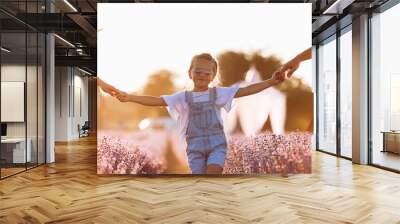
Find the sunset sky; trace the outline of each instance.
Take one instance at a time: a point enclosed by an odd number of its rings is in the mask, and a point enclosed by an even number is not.
[[[208,52],[215,56],[226,50],[237,50],[249,53],[259,49],[266,56],[273,53],[285,62],[307,48],[311,47],[311,4],[201,4],[120,4],[98,3],[98,28],[102,31],[98,32],[98,76],[108,82],[125,91],[136,91],[145,83],[148,75],[160,69],[168,69],[178,75],[176,81],[179,86],[185,86],[190,81],[187,74],[192,56],[199,53]],[[312,73],[310,60],[301,66],[296,73],[298,77],[302,77],[305,81],[311,85]]]

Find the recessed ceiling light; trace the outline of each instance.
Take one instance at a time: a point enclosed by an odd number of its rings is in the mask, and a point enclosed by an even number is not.
[[[89,72],[78,67],[78,71],[79,70],[84,73],[89,75],[93,75],[93,74]]]
[[[354,2],[356,0],[337,0],[327,8],[322,14],[342,14],[344,9]]]
[[[64,1],[73,11],[78,12],[78,10],[69,2],[67,1],[69,0],[64,0]]]
[[[68,45],[74,48],[75,48],[75,45],[74,45],[70,42],[60,36],[56,34],[53,35]]]
[[[1,47],[1,51],[3,51],[7,53],[10,53],[12,51],[4,47]]]

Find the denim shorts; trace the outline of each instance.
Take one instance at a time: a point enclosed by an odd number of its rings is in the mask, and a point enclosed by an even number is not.
[[[194,137],[187,138],[187,152],[189,164],[193,174],[206,174],[207,165],[218,165],[223,168],[225,161],[227,151],[227,147],[226,138],[224,133],[215,134],[206,136]]]

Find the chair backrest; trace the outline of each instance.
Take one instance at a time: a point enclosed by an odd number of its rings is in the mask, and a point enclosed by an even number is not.
[[[84,128],[89,129],[90,128],[90,124],[89,121],[85,121],[84,125],[81,127]]]

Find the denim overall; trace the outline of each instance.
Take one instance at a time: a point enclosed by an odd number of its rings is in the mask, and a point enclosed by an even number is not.
[[[225,161],[227,146],[225,134],[222,126],[217,116],[215,102],[217,97],[215,88],[211,88],[209,96],[209,100],[204,102],[194,102],[193,99],[192,92],[185,92],[185,99],[189,107],[189,112],[188,125],[186,130],[187,152],[189,164],[193,174],[202,174],[206,173],[207,165],[214,164],[223,167]]]

